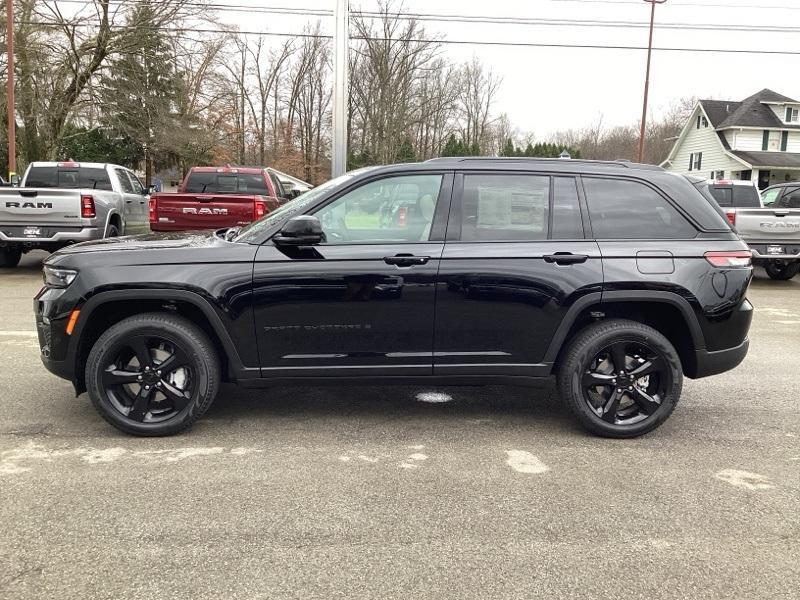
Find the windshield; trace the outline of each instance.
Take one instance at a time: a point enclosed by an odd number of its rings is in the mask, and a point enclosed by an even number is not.
[[[374,169],[376,167],[366,167],[361,169],[355,170],[328,181],[306,192],[258,220],[251,223],[242,229],[233,241],[238,242],[251,243],[259,238],[274,226],[297,214],[301,213],[309,206],[313,204],[329,191],[339,185],[368,170]]]

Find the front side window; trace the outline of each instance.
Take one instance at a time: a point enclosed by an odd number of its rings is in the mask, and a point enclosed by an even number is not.
[[[314,213],[320,220],[328,244],[365,243],[408,243],[428,240],[437,199],[442,182],[442,174],[428,175],[409,175],[390,177],[370,182],[348,192]]]
[[[530,241],[547,239],[548,231],[550,177],[535,175],[465,175],[461,204],[461,241]]]
[[[776,189],[765,190],[762,194],[762,203],[764,207],[768,207],[773,205],[777,199],[780,193],[780,188],[774,188]]]
[[[800,188],[795,188],[786,191],[786,193],[782,196],[778,205],[781,208],[800,208]]]
[[[696,237],[697,231],[663,196],[648,186],[635,181],[600,178],[583,178],[590,219],[594,237],[598,239],[687,239]]]

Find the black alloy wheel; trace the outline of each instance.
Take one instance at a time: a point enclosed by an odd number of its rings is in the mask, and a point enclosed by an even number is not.
[[[585,327],[570,342],[560,362],[557,381],[560,395],[584,427],[593,433],[607,437],[626,438],[639,436],[656,428],[668,418],[678,402],[682,388],[683,374],[681,361],[674,347],[660,332],[643,323],[620,319],[608,319]]]
[[[612,343],[596,354],[582,378],[585,401],[591,410],[605,422],[618,425],[630,425],[645,420],[656,412],[661,405],[666,392],[672,385],[672,374],[664,357],[657,351],[641,342],[620,340]]]
[[[127,318],[114,325],[101,335],[93,346],[86,363],[86,384],[90,399],[102,417],[119,429],[127,433],[144,436],[159,436],[175,434],[187,428],[205,413],[216,395],[220,380],[219,362],[215,348],[203,330],[187,319],[171,313],[145,313]]]
[[[169,340],[153,335],[136,335],[126,340],[104,368],[102,374],[103,390],[113,407],[130,420],[141,423],[157,423],[171,419],[188,407],[193,395],[196,378],[186,353]]]

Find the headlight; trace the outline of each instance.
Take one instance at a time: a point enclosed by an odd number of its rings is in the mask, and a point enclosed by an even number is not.
[[[67,288],[74,280],[78,273],[76,270],[53,267],[45,265],[43,268],[43,276],[45,285],[57,288]]]

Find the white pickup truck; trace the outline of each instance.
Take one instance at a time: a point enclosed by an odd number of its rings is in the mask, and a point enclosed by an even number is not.
[[[22,254],[34,249],[54,250],[73,243],[130,234],[149,232],[148,203],[148,192],[131,170],[118,165],[98,163],[52,162],[33,162],[28,167],[21,182],[21,187],[0,187],[0,267],[13,267],[17,265]]]

